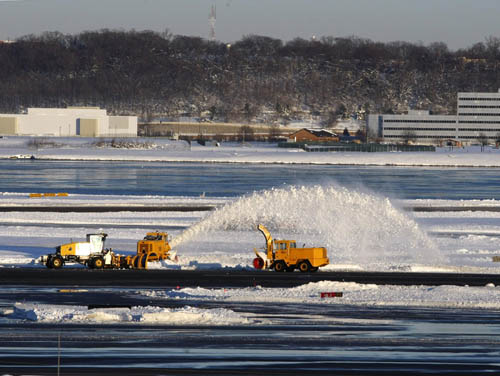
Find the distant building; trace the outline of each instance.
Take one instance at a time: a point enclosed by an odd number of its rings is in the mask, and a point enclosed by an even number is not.
[[[417,143],[426,144],[440,144],[445,139],[448,143],[452,140],[462,144],[478,143],[480,139],[486,139],[492,143],[500,138],[500,91],[495,93],[458,92],[457,115],[432,115],[427,111],[409,110],[407,114],[379,114],[369,115],[367,119],[367,129],[370,135],[382,139],[387,142],[402,142],[410,140]]]
[[[43,136],[58,136],[65,137],[72,136],[95,137],[137,137],[137,117],[133,116],[108,116],[105,110],[93,107],[69,107],[64,109],[60,108],[29,108],[26,114],[0,114],[0,135],[20,135]]]
[[[311,129],[303,128],[293,133],[289,136],[289,140],[294,142],[315,141],[321,141],[338,142],[339,138],[337,134],[327,130],[323,129]]]

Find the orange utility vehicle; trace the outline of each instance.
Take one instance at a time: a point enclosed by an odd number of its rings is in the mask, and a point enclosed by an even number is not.
[[[297,248],[295,240],[274,240],[266,227],[260,224],[257,228],[264,236],[266,241],[265,254],[261,253],[257,249],[253,249],[257,257],[253,260],[253,264],[256,269],[273,269],[278,272],[293,272],[296,268],[303,272],[316,272],[318,268],[329,264],[329,260],[327,256],[327,251],[325,247],[303,248]]]

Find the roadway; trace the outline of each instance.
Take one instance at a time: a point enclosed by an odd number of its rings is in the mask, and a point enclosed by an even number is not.
[[[148,205],[126,204],[112,204],[98,205],[76,204],[67,205],[63,204],[38,205],[32,204],[0,204],[0,212],[75,212],[84,213],[107,212],[183,212],[212,211],[221,205],[214,204],[170,204]],[[474,212],[478,211],[485,212],[500,212],[500,206],[492,205],[482,205],[480,206],[409,206],[403,207],[403,210],[417,212],[459,212],[470,211]]]
[[[189,287],[199,287],[213,288],[258,286],[267,287],[293,287],[309,283],[328,280],[332,281],[353,282],[367,284],[394,285],[432,285],[484,286],[489,283],[500,286],[500,274],[446,273],[386,272],[331,272],[301,273],[297,271],[292,273],[279,273],[271,271],[211,270],[92,270],[84,268],[67,268],[53,270],[40,267],[30,268],[0,268],[0,285],[53,286],[64,287],[93,286],[116,287],[157,287],[166,288]]]

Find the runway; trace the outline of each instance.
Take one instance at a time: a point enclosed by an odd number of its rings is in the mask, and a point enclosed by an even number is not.
[[[365,284],[394,285],[431,285],[484,286],[489,283],[500,285],[500,274],[444,273],[388,272],[329,272],[301,273],[297,271],[292,273],[279,273],[272,271],[218,270],[93,270],[82,268],[65,268],[57,270],[52,270],[41,267],[32,268],[0,268],[0,285],[11,285],[73,287],[86,286],[123,287],[158,287],[167,288],[188,287],[201,287],[212,288],[260,286],[265,287],[294,287],[312,282],[327,281],[355,282]]]

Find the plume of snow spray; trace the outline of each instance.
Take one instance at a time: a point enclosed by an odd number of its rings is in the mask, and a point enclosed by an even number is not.
[[[439,253],[428,237],[409,216],[394,207],[389,199],[340,187],[332,186],[325,187],[317,186],[293,186],[282,189],[272,189],[254,193],[216,210],[203,220],[189,228],[171,242],[173,247],[189,240],[195,240],[200,237],[207,239],[212,231],[255,231],[258,224],[262,223],[270,230],[275,238],[289,238],[295,234],[300,242],[305,241],[311,246],[326,246],[331,260],[366,264],[372,262],[383,262],[391,264],[441,262]]]

